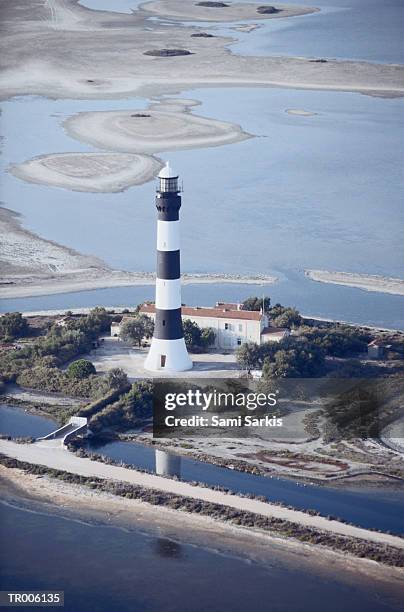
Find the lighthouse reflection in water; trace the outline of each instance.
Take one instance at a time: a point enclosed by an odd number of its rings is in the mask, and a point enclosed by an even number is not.
[[[156,474],[163,476],[174,476],[181,477],[181,457],[161,450],[155,449],[155,468]]]

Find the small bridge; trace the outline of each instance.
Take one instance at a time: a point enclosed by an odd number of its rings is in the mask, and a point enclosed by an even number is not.
[[[43,437],[37,438],[37,441],[54,440],[61,440],[62,444],[66,444],[70,438],[79,433],[87,429],[88,422],[87,418],[83,417],[71,417],[65,425],[58,429]]]

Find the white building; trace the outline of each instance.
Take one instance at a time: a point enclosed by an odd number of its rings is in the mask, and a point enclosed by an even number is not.
[[[268,317],[260,312],[243,310],[241,304],[217,303],[215,307],[194,307],[182,306],[181,312],[182,320],[188,319],[194,322],[201,328],[210,328],[214,330],[216,337],[213,348],[229,350],[233,350],[247,342],[262,344],[266,342],[278,342],[290,334],[289,329],[270,327]],[[140,313],[155,319],[155,306],[151,304],[144,304],[140,309]]]

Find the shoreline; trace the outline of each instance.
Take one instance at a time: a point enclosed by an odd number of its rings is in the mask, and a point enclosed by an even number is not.
[[[12,164],[8,167],[7,171],[17,178],[30,183],[62,188],[74,191],[96,193],[117,193],[122,192],[134,185],[140,185],[152,180],[163,167],[162,162],[154,157],[140,154],[120,154],[112,152],[78,153],[51,153],[37,156],[18,164]]]
[[[271,503],[227,493],[184,482],[165,478],[160,476],[122,467],[96,462],[86,458],[80,458],[66,449],[56,445],[51,441],[25,445],[6,440],[0,440],[0,452],[10,459],[41,467],[46,470],[57,470],[88,478],[96,478],[111,482],[115,481],[141,488],[150,492],[157,491],[168,496],[173,495],[196,502],[217,505],[228,510],[251,513],[265,519],[286,521],[297,525],[303,529],[313,529],[332,537],[353,538],[357,541],[365,542],[374,546],[390,546],[404,551],[404,539],[383,532],[373,531],[317,515],[313,516],[302,511],[288,508]]]
[[[355,288],[370,292],[377,292],[394,295],[404,295],[404,281],[403,279],[360,273],[340,272],[336,272],[324,270],[305,269],[304,273],[306,277],[314,281],[329,284],[333,284]]]
[[[197,21],[218,23],[222,22],[229,23],[237,22],[241,20],[250,20],[254,19],[261,20],[285,18],[305,15],[320,12],[320,9],[315,7],[305,7],[282,3],[277,3],[275,7],[276,11],[272,13],[259,12],[257,9],[261,3],[252,4],[241,2],[237,2],[221,7],[204,7],[196,3],[191,5],[190,3],[186,4],[181,0],[148,0],[139,5],[139,10],[169,19],[194,22]]]
[[[404,66],[399,64],[377,64],[361,61],[333,60],[320,61],[301,57],[246,57],[233,54],[227,46],[236,39],[229,37],[191,38],[191,34],[200,32],[198,18],[193,17],[192,25],[184,25],[181,21],[168,26],[162,21],[149,21],[155,13],[141,8],[130,14],[97,11],[78,5],[76,0],[49,0],[47,5],[36,9],[36,20],[32,20],[32,10],[21,0],[17,0],[6,7],[5,22],[8,28],[4,36],[6,64],[0,83],[0,97],[6,99],[20,95],[39,95],[51,98],[98,99],[119,99],[135,96],[150,97],[177,92],[184,88],[218,86],[264,86],[354,92],[385,97],[404,96]],[[187,55],[180,57],[151,57],[144,54],[152,50],[170,49],[173,39],[177,49],[188,51]],[[24,32],[24,46],[15,32]],[[40,50],[37,44],[38,36],[45,42]],[[216,15],[212,23],[226,23]],[[71,59],[66,63],[66,51]],[[103,62],[97,61],[102,52]],[[176,75],[174,81],[167,73]],[[254,11],[253,19],[260,14]],[[125,54],[118,52],[124,47]],[[167,6],[165,2],[157,5]]]
[[[271,563],[274,554],[301,566],[302,561],[314,571],[318,571],[327,576],[331,575],[328,567],[332,567],[332,576],[337,569],[347,580],[351,580],[356,584],[358,580],[375,580],[390,589],[397,590],[397,596],[402,590],[402,569],[383,565],[373,561],[362,559],[328,549],[280,537],[261,531],[221,522],[208,517],[151,505],[134,499],[131,500],[103,492],[95,491],[80,485],[59,481],[49,478],[39,478],[21,471],[0,466],[0,481],[3,502],[7,503],[40,504],[43,509],[57,515],[79,517],[111,527],[151,530],[159,536],[166,534],[172,539],[177,537],[186,542],[198,546],[211,548],[225,553],[238,554],[256,561]]]
[[[149,156],[167,151],[181,150],[219,146],[237,143],[253,137],[236,124],[197,115],[192,112],[193,108],[200,105],[199,101],[191,99],[164,99],[157,103],[152,103],[140,113],[137,109],[81,112],[68,117],[63,123],[64,130],[70,137],[100,149],[125,153],[135,153]]]
[[[16,284],[22,280],[17,276],[7,278],[6,282],[0,280],[1,299],[14,299],[83,292],[118,287],[155,286],[155,273],[142,273],[100,269],[99,272],[93,271],[87,274],[83,273],[78,277],[69,278],[67,274],[57,277],[53,276],[44,278],[30,277],[25,277],[21,285]],[[232,284],[255,285],[271,285],[277,282],[277,277],[245,276],[213,274],[182,274],[182,285],[205,284]],[[8,286],[9,281],[14,286]]]
[[[43,238],[32,232],[21,227],[20,214],[0,206],[0,232],[4,237],[0,246],[0,262],[2,269],[0,280],[1,299],[9,299],[68,293],[115,287],[155,285],[155,273],[121,271],[112,269],[97,257],[83,255],[74,250]],[[215,273],[193,274],[187,273],[182,276],[183,284],[219,283],[254,284],[272,284],[278,281],[277,277],[262,275],[236,275]]]

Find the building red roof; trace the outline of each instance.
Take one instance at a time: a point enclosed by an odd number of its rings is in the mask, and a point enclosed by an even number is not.
[[[237,310],[231,310],[226,308],[208,307],[194,307],[182,306],[182,316],[199,317],[209,317],[229,319],[247,320],[260,321],[263,314],[257,311]],[[155,313],[155,304],[144,304],[140,309],[140,313],[151,314]]]

